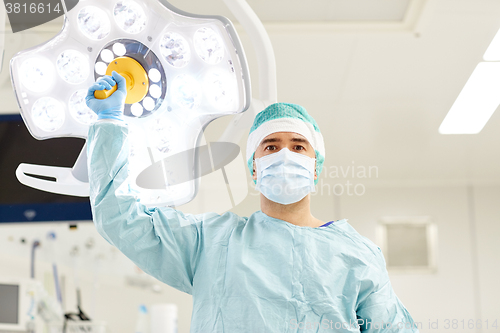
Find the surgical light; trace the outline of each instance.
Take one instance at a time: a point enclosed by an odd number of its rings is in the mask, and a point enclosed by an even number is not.
[[[234,107],[233,102],[234,91],[233,90],[234,82],[231,82],[235,79],[226,73],[220,72],[215,72],[210,74],[205,81],[205,89],[207,96],[213,105],[219,108],[224,109],[229,109]]]
[[[117,57],[125,55],[127,51],[125,47],[122,43],[116,42],[117,43],[112,43],[112,50]]]
[[[110,31],[110,21],[108,17],[105,12],[101,9],[97,7],[93,6],[88,6],[81,9],[78,14],[77,18],[78,22],[78,26],[81,32],[87,37],[94,40],[101,40],[109,35]]]
[[[187,43],[186,39],[179,34],[174,32],[168,32],[163,36],[160,47],[162,55],[164,56],[168,63],[175,67],[180,68],[186,66],[189,62],[191,54],[188,42]]]
[[[444,134],[476,134],[480,132],[488,121],[500,103],[500,63],[496,62],[480,62],[477,66],[448,113],[439,128],[439,133]]]
[[[151,111],[155,108],[155,104],[156,104],[152,97],[145,97],[142,102],[144,109],[148,110],[146,111]]]
[[[196,109],[200,105],[201,99],[201,95],[200,86],[198,82],[192,77],[186,74],[182,74],[173,79],[171,86],[173,101],[182,107],[190,109]]]
[[[144,110],[141,104],[139,103],[135,103],[131,105],[131,112],[135,117],[139,117],[143,114]]]
[[[73,117],[75,119],[80,123],[84,125],[90,125],[94,123],[97,119],[97,115],[86,105],[85,99],[87,94],[87,90],[82,89],[73,93],[70,98],[68,104],[70,113]]]
[[[241,113],[249,107],[251,98],[249,75],[245,56],[232,22],[220,16],[197,16],[180,11],[163,0],[116,0],[112,1],[86,0],[80,2],[66,14],[62,31],[44,44],[15,54],[10,64],[12,82],[24,122],[32,135],[39,140],[61,137],[75,137],[86,138],[89,126],[96,121],[96,116],[85,104],[86,91],[97,79],[116,70],[127,80],[127,95],[123,118],[130,131],[130,177],[119,191],[133,191],[145,205],[178,205],[189,201],[197,194],[197,179],[159,189],[145,188],[137,184],[136,177],[147,168],[171,155],[193,150],[197,147],[201,133],[209,122],[221,116]],[[23,184],[56,193],[87,196],[85,147],[73,169],[55,168],[44,166],[21,165],[16,173]],[[97,91],[95,97],[106,98],[114,89]],[[51,182],[26,175],[49,175],[57,181]],[[186,160],[186,168],[194,167],[194,161]]]
[[[167,153],[171,152],[174,148],[173,144],[176,136],[174,135],[169,135],[169,133],[175,133],[173,125],[168,119],[159,119],[151,123],[149,130],[151,131],[152,135],[152,145],[159,151],[163,153]]]
[[[94,67],[95,71],[98,75],[103,76],[106,74],[107,66],[104,62],[97,62]]]
[[[144,11],[140,5],[134,1],[128,0],[117,2],[115,6],[113,11],[115,20],[118,26],[126,32],[132,34],[136,34],[144,30],[146,26],[146,15]]]
[[[196,31],[194,35],[194,43],[195,49],[200,58],[209,64],[217,64],[223,59],[224,55],[224,50],[222,46],[222,42],[218,34],[212,29],[208,27],[204,27]]]
[[[54,66],[52,62],[45,58],[39,57],[30,57],[21,63],[19,73],[23,86],[32,92],[39,93],[46,91],[50,89],[53,83],[54,79]]]
[[[87,58],[81,53],[77,51],[73,50],[66,50],[59,55],[56,61],[56,66],[57,70],[60,75],[65,81],[69,83],[76,84],[81,83],[86,80],[89,74],[89,63]]]
[[[153,98],[159,98],[161,96],[162,92],[160,87],[156,84],[152,84],[149,89],[149,92]]]
[[[156,83],[160,81],[161,77],[161,73],[155,68],[151,68],[148,74],[148,75],[151,81]]]
[[[32,111],[31,115],[35,125],[42,130],[48,132],[52,132],[57,130],[61,128],[64,122],[65,118],[65,113],[62,105],[59,101],[54,98],[50,97],[42,97],[35,102],[32,107]]]
[[[105,50],[102,50],[100,55],[102,60],[106,63],[109,63],[115,58],[113,52],[107,49],[103,49]]]

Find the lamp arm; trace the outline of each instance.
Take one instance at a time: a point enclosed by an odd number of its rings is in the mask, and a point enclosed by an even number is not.
[[[252,124],[256,114],[261,111],[269,105],[277,102],[277,85],[276,62],[274,51],[270,38],[261,21],[246,0],[223,0],[226,5],[243,27],[249,36],[253,45],[257,58],[259,78],[259,99],[253,98],[250,107],[246,112],[236,115],[221,136],[218,141],[223,142],[231,142],[238,144],[243,134]]]
[[[243,27],[249,36],[253,45],[257,57],[259,76],[259,99],[263,101],[269,101],[271,104],[277,102],[277,86],[276,61],[273,47],[268,34],[259,18],[250,6],[245,0],[223,0],[226,5]]]
[[[87,164],[86,145],[84,145],[80,154],[73,168],[48,166],[21,163],[16,170],[16,175],[19,181],[23,184],[30,187],[48,192],[66,195],[85,197],[89,196],[89,187],[87,169]],[[34,177],[31,175],[46,177],[56,179],[53,181]]]
[[[267,103],[253,98],[249,108],[246,112],[235,115],[220,137],[219,136],[218,142],[230,142],[238,145],[242,137],[251,126],[257,113],[261,111],[266,107],[273,103]]]

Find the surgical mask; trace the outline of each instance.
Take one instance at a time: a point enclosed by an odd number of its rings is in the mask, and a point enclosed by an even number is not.
[[[309,193],[315,191],[314,181],[315,163],[315,158],[311,158],[302,154],[291,152],[288,148],[283,148],[278,152],[255,159],[257,178],[256,189],[260,191],[265,197],[274,202],[286,205],[300,201]]]

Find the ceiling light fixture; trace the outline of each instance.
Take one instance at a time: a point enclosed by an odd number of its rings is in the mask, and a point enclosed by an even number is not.
[[[439,133],[444,134],[477,134],[482,130],[500,103],[500,62],[480,62],[477,66],[448,113],[439,128]]]
[[[500,66],[500,47],[500,30],[499,30],[488,47],[483,57],[485,61],[478,64],[455,101],[439,128],[439,134],[478,134],[484,127],[500,104]]]

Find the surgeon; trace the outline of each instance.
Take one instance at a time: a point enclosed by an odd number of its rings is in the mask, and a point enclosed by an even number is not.
[[[122,119],[126,91],[124,78],[115,72],[110,76],[104,76],[89,88],[86,103],[98,116],[98,121],[90,127],[88,137],[88,160],[91,204],[94,222],[99,233],[148,274],[177,289],[193,296],[191,332],[201,333],[218,332],[232,333],[307,332],[418,332],[417,325],[393,291],[380,248],[354,230],[345,219],[333,222],[319,220],[310,213],[310,196],[322,168],[325,154],[323,139],[316,122],[300,105],[279,103],[271,105],[257,115],[248,139],[247,152],[249,170],[261,194],[261,209],[248,217],[241,217],[233,213],[189,215],[168,207],[147,208],[131,193],[118,193],[117,189],[127,180],[129,140],[127,126]],[[94,99],[94,90],[108,89],[117,84],[117,89],[107,100]]]

